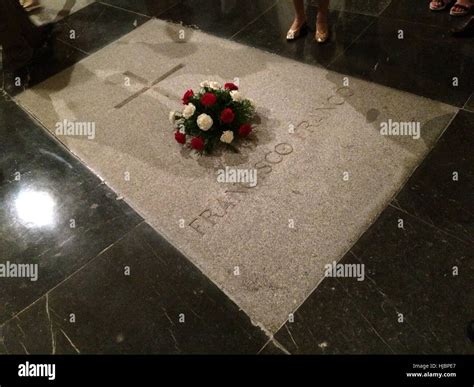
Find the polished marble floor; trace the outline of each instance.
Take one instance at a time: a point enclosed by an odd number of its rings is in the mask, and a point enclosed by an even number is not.
[[[283,38],[292,16],[288,0],[234,1],[198,0],[109,0],[100,2],[55,2],[44,15],[56,15],[57,33],[52,56],[32,68],[29,81],[15,87],[9,74],[3,74],[4,95],[0,99],[0,252],[0,262],[38,263],[42,274],[36,282],[3,280],[0,298],[0,353],[260,353],[264,354],[413,353],[474,353],[474,344],[466,337],[466,327],[474,318],[474,291],[471,286],[474,272],[474,115],[472,71],[474,60],[472,40],[451,38],[448,29],[460,21],[429,13],[423,1],[332,1],[332,36],[330,42],[322,47],[312,44],[310,35],[290,45]],[[340,261],[347,264],[362,263],[367,269],[365,282],[326,277],[274,335],[254,323],[237,304],[153,228],[84,164],[45,131],[12,97],[113,43],[154,17],[193,26],[206,32],[320,68],[324,68],[451,105],[456,109],[439,142],[380,216]],[[314,21],[316,9],[309,5],[309,19]],[[43,214],[49,208],[53,215],[45,222]],[[76,38],[71,40],[67,32],[76,30]]]

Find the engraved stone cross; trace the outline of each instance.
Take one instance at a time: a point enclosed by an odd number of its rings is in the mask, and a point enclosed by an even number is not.
[[[154,87],[155,86],[184,67],[184,64],[178,64],[155,80],[149,84],[149,81],[131,72],[127,71],[122,74],[128,77],[133,78],[137,80],[141,83],[145,85],[139,90],[121,102],[114,106],[115,109],[119,109]]]

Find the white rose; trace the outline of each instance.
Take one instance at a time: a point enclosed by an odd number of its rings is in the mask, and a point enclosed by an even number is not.
[[[233,141],[234,137],[234,135],[232,131],[224,131],[220,139],[220,141],[225,143],[229,144]]]
[[[191,103],[190,103],[186,105],[183,111],[183,116],[186,120],[187,119],[191,118],[194,114],[196,110],[196,107]]]
[[[171,111],[169,115],[169,120],[172,125],[174,125],[176,120],[176,113],[175,111]]]
[[[204,131],[208,131],[213,125],[213,118],[206,114],[202,114],[198,116],[197,120],[197,124],[200,129]]]
[[[230,96],[231,95],[233,101],[238,102],[242,101],[242,96],[240,92],[236,90],[234,90],[230,92]]]
[[[200,87],[203,88],[210,87],[210,81],[206,80],[206,81],[201,82]]]
[[[209,83],[209,87],[214,90],[218,90],[222,88],[220,84],[218,82],[214,82],[214,81]]]

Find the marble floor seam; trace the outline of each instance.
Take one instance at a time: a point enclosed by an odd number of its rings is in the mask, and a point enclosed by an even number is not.
[[[267,13],[277,6],[278,0],[275,3],[269,7],[254,19],[248,22],[243,28],[232,35],[229,39],[232,40],[240,33],[244,31],[245,31],[246,28],[257,21]]]
[[[92,55],[91,54],[90,52],[87,52],[65,40],[58,37],[59,38],[55,38],[59,41],[80,52],[88,56],[88,55]],[[75,65],[74,63],[71,67]],[[75,62],[78,63],[80,62]]]
[[[290,351],[286,349],[286,347],[282,344],[275,338],[273,338],[272,341],[274,345],[285,353],[285,354],[290,355],[291,355]]]
[[[151,19],[152,18],[148,15],[135,11],[121,7],[116,5],[101,1],[95,1],[98,3],[102,4],[102,5],[117,9],[130,13],[131,13],[144,17]]]
[[[443,233],[444,234],[449,237],[457,240],[464,243],[473,244],[473,241],[468,239],[463,239],[463,238],[453,234],[448,230],[439,227],[434,224],[430,223],[424,219],[416,215],[411,213],[405,209],[401,208],[396,200],[395,199],[393,204],[393,202],[389,204],[389,206],[419,221],[427,226],[436,230]]]
[[[86,268],[108,250],[117,244],[117,243],[126,238],[126,236],[145,222],[143,219],[141,222],[136,225],[126,232],[119,238],[101,251],[94,257],[92,258],[83,265],[63,279],[58,283],[27,306],[22,309],[6,320],[0,323],[0,329],[4,326],[12,320],[13,320],[26,311],[33,305],[41,301],[43,297],[47,296],[50,293],[59,287],[73,277],[78,274]]]

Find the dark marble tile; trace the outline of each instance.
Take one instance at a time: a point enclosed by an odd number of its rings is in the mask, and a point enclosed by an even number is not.
[[[457,237],[474,243],[474,125],[474,113],[463,110],[460,110],[433,150],[421,165],[417,169],[404,188],[397,196],[393,203],[393,205],[422,219],[428,223],[446,231]],[[456,181],[455,172],[459,175]]]
[[[381,16],[396,19],[434,26],[444,28],[445,30],[449,30],[461,24],[467,20],[464,18],[460,18],[449,16],[449,8],[441,12],[434,12],[429,9],[429,1],[398,0],[391,2],[382,13]],[[423,28],[421,25],[419,28]]]
[[[364,265],[364,281],[358,281],[351,278],[339,278],[339,283],[343,289],[347,298],[351,301],[358,311],[369,324],[381,339],[390,349],[392,353],[399,354],[404,354],[408,353],[417,354],[421,354],[432,353],[435,348],[431,342],[435,339],[424,331],[419,331],[405,318],[401,322],[399,313],[404,313],[404,311],[399,309],[399,305],[392,301],[389,295],[377,285],[376,279],[378,274],[375,267],[361,260],[351,251],[339,262],[346,265]],[[392,279],[398,280],[398,273],[392,272]],[[415,280],[408,285],[416,284]],[[408,292],[411,287],[407,287]],[[381,244],[385,243],[382,239]]]
[[[277,333],[274,338],[279,342],[292,354],[365,354],[369,353],[384,354],[392,353],[390,347],[380,338],[375,330],[359,311],[353,301],[349,298],[338,280],[334,278],[329,278],[324,280],[298,310],[294,315],[294,322],[287,322]]]
[[[128,10],[152,17],[156,17],[158,16],[175,5],[180,1],[178,0],[101,0],[102,3],[110,4],[110,5]]]
[[[385,18],[378,18],[329,68],[345,74],[356,76],[371,81],[458,106],[462,107],[474,88],[474,80],[471,75],[474,64],[474,46],[468,41],[455,40],[445,29]],[[403,39],[399,39],[399,33],[403,33]]]
[[[277,0],[232,0],[228,1],[212,0],[180,0],[177,5],[159,16],[163,19],[175,22],[181,22],[186,25],[191,26],[195,26],[202,30],[224,37],[230,37],[235,34],[258,17],[275,4]]]
[[[330,0],[330,8],[339,10],[344,11],[369,15],[376,16],[382,13],[382,12],[391,2],[391,0]],[[313,4],[318,2],[313,0]]]
[[[403,314],[406,320],[420,335],[429,341],[431,348],[427,347],[425,352],[436,353],[474,353],[474,348],[467,342],[465,331],[468,321],[472,320],[474,312],[474,293],[472,289],[472,279],[474,275],[474,266],[473,245],[451,237],[438,229],[428,226],[414,217],[406,214],[390,206],[354,247],[352,251],[359,261],[365,264],[370,278],[380,291],[387,295],[398,312]],[[398,228],[398,223],[401,218],[404,222],[403,229]],[[458,276],[453,270],[458,267]]]
[[[316,43],[314,39],[316,15],[316,7],[307,7],[308,23],[311,27],[307,34],[294,42],[286,42],[286,35],[294,17],[293,5],[289,2],[281,2],[235,36],[235,40],[245,44],[257,47],[274,53],[310,64],[326,66],[344,51],[373,19],[372,17],[350,13],[333,11],[330,13],[331,27],[331,36],[329,41],[323,45]]]
[[[474,349],[466,337],[465,330],[474,313],[474,295],[471,284],[474,273],[474,266],[472,245],[458,241],[406,214],[389,206],[340,263],[348,264],[363,263],[365,270],[365,281],[358,281],[354,278],[326,278],[295,314],[295,322],[286,324],[275,336],[291,353],[438,353],[444,354],[457,353],[474,353]],[[404,219],[404,229],[398,229],[398,219]],[[459,267],[459,275],[453,276],[453,266]],[[385,346],[380,347],[375,337]]]
[[[53,40],[48,50],[32,62],[27,68],[20,72],[13,73],[8,71],[2,72],[2,77],[3,81],[1,86],[7,93],[13,96],[29,88],[68,68],[76,63],[86,57],[86,54],[63,42],[57,40]]]
[[[142,223],[122,240],[103,253],[88,265],[3,327],[2,333],[8,352],[21,353],[26,350],[30,353],[150,353],[249,353],[256,354],[268,339],[260,329],[252,325],[248,317],[191,263],[146,224]],[[71,314],[75,315],[75,322],[71,323]]]
[[[28,278],[0,278],[2,289],[0,296],[0,322],[4,321],[36,300],[121,237],[143,220],[123,201],[116,200],[116,195],[85,167],[52,139],[12,102],[3,99],[0,103],[0,141],[2,145],[0,155],[0,201],[2,205],[0,209],[0,264],[12,263],[38,264],[38,281],[32,281]]]
[[[4,344],[4,343],[0,341],[0,355],[8,355],[8,353],[7,349]]]
[[[464,109],[465,109],[469,111],[474,112],[474,92],[467,101],[464,107]]]
[[[114,7],[109,6],[98,2],[99,3],[93,3],[76,12],[57,23],[58,39],[59,39],[87,53],[91,53],[96,51],[113,42],[142,24],[149,20],[149,18],[138,14]]]
[[[259,353],[261,355],[288,355],[288,353],[284,351],[278,346],[277,346],[273,340],[270,340],[262,349]]]

